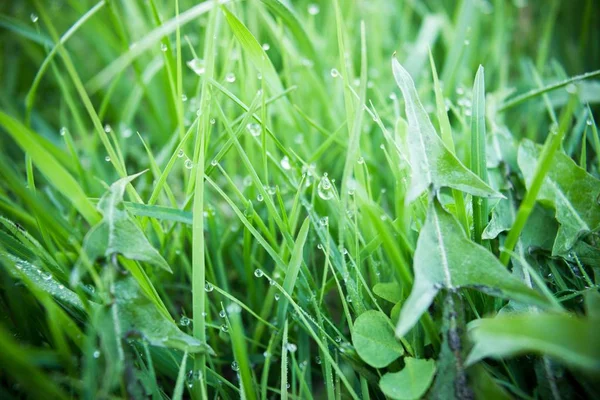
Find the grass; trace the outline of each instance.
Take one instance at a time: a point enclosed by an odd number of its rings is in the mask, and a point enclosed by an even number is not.
[[[31,1],[0,4],[0,235],[0,388],[2,397],[232,399],[594,398],[600,389],[600,294],[600,246],[600,141],[597,128],[600,58],[596,21],[600,6],[591,0],[576,3],[490,0],[329,2],[261,0],[235,1]]]

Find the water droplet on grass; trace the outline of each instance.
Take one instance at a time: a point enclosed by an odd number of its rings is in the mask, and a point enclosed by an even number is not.
[[[181,158],[185,155],[185,153],[183,149],[180,149],[177,154],[178,157]]]
[[[182,101],[185,102],[189,99],[188,98],[186,94],[182,94]]]
[[[212,292],[214,290],[214,286],[210,283],[208,281],[205,285],[205,291],[208,292]]]
[[[191,322],[190,318],[186,317],[187,316],[182,316],[179,323],[180,323],[181,326],[189,326]]]
[[[319,222],[321,226],[328,226],[328,224],[329,220],[327,216],[323,217],[322,217]]]
[[[98,359],[100,357],[101,353],[99,350],[95,350],[93,353],[93,357],[96,359]]]
[[[270,46],[269,43],[263,43],[262,46],[261,46],[264,51],[266,51],[270,50]]]
[[[168,49],[167,45],[165,43],[161,43],[160,47],[162,52],[166,52]]]
[[[228,73],[227,73],[225,77],[226,82],[231,83],[235,82],[236,81],[236,77],[234,73],[232,72]]]
[[[187,169],[191,169],[193,168],[193,164],[192,160],[188,159],[185,162],[185,166]]]
[[[252,136],[256,137],[260,136],[262,128],[260,127],[262,126],[256,123],[249,123],[247,126],[248,131],[249,131]]]
[[[339,72],[336,68],[332,68],[330,72],[330,73],[333,78],[337,78],[339,76]]]
[[[260,269],[256,269],[254,272],[254,276],[258,278],[261,278],[264,274],[262,270]]]
[[[329,200],[333,198],[334,194],[331,181],[329,179],[326,173],[325,173],[320,181],[318,185],[317,191],[320,198],[324,200]]]
[[[204,74],[205,72],[205,64],[204,60],[198,58],[194,58],[186,63],[189,68],[197,75],[199,76]]]
[[[290,353],[295,353],[297,350],[297,346],[293,343],[287,343],[286,348]]]
[[[319,14],[320,10],[320,9],[319,5],[312,3],[308,5],[308,13],[313,16]]]
[[[233,361],[231,365],[232,369],[237,372],[238,370],[239,372],[239,366],[237,362],[235,361]]]
[[[37,23],[37,22],[39,19],[38,15],[34,13],[31,13],[30,16],[30,18],[33,23]]]
[[[106,156],[105,159],[106,162],[110,162],[111,160],[112,159],[108,156]]]
[[[226,313],[225,310],[221,310],[219,313],[219,315],[221,318],[225,318],[226,317]]]
[[[288,156],[284,156],[281,160],[280,164],[283,169],[286,170],[290,170],[291,168],[290,162]]]

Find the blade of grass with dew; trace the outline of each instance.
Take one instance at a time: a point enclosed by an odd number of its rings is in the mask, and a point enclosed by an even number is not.
[[[47,178],[66,198],[70,199],[73,205],[90,224],[94,224],[100,220],[100,216],[86,196],[82,189],[75,180],[52,155],[45,151],[44,147],[38,141],[35,134],[19,122],[0,110],[0,123],[25,152],[30,154],[36,165],[39,169]]]
[[[292,296],[303,258],[304,246],[307,238],[310,225],[310,220],[306,217],[298,233],[296,241],[292,250],[290,261],[287,267],[283,285],[283,289]],[[286,320],[288,305],[287,299],[282,299],[279,303],[277,315],[278,326],[282,326]]]
[[[471,159],[470,168],[484,183],[488,184],[486,145],[485,91],[484,70],[482,66],[478,67],[473,88],[473,106],[471,122]],[[488,205],[487,198],[484,197],[472,196],[473,223],[474,229],[473,234],[476,243],[482,244],[482,233],[488,223]]]

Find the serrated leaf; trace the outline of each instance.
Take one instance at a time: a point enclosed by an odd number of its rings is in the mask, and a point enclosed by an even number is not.
[[[370,310],[363,313],[356,319],[353,329],[352,334],[353,343],[359,356],[368,364],[376,368],[381,368],[385,367],[402,355],[404,350],[401,344],[396,340],[390,320],[382,312]]]
[[[379,383],[381,389],[385,395],[395,400],[412,400],[422,398],[430,386],[436,371],[436,365],[434,360],[428,360],[404,357],[405,366],[401,371],[393,373],[388,373],[383,376]]]
[[[114,293],[121,325],[121,330],[126,333],[140,332],[151,345],[162,347],[173,348],[192,353],[202,353],[215,354],[209,345],[181,331],[173,321],[164,316],[148,298],[143,295],[139,286],[133,278],[127,278],[116,282]]]
[[[402,92],[405,102],[405,107],[409,130],[408,137],[408,143],[411,167],[411,181],[405,202],[410,203],[420,196],[424,191],[432,185],[436,190],[442,187],[449,187],[460,190],[473,195],[483,197],[502,197],[502,195],[492,189],[458,160],[451,151],[447,149],[435,130],[428,115],[420,101],[413,81],[408,73],[395,58],[392,58],[392,68],[395,79]]]
[[[88,260],[93,261],[100,257],[108,257],[116,253],[120,254],[129,259],[145,262],[171,272],[169,265],[155,248],[150,243],[140,228],[127,212],[123,204],[123,197],[126,186],[143,172],[120,179],[112,184],[108,190],[99,201],[96,208],[102,213],[103,217],[102,221],[90,229],[83,242],[83,250]],[[79,271],[78,267],[73,271]],[[81,258],[78,263],[82,262]]]
[[[469,240],[455,218],[443,208],[435,197],[431,202],[425,224],[420,232],[414,257],[414,282],[412,290],[401,311],[396,331],[397,336],[404,336],[428,308],[436,295],[441,288],[453,289],[464,287],[471,287],[493,296],[504,297],[541,306],[548,306],[547,300],[539,293],[529,288],[507,270],[491,252]]]
[[[377,283],[372,289],[374,293],[381,298],[395,304],[396,303],[403,299],[402,292],[402,287],[396,282],[388,282],[384,283]]]
[[[475,344],[467,360],[467,365],[473,364],[486,357],[503,358],[525,353],[535,352],[556,358],[571,366],[593,372],[600,373],[600,335],[598,335],[598,320],[576,316],[568,314],[530,313],[511,315],[477,320],[469,325],[469,335]]]
[[[560,225],[552,250],[552,255],[564,255],[571,249],[581,235],[596,230],[600,227],[600,206],[597,201],[600,194],[600,182],[581,168],[569,157],[561,152],[557,152],[554,157],[550,169],[538,194],[537,200],[552,206],[556,212],[556,218]],[[518,163],[524,177],[528,190],[533,179],[537,165],[537,161],[541,152],[541,147],[528,140],[524,140],[519,147],[518,156]]]

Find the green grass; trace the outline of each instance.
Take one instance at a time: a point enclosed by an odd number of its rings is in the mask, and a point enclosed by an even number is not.
[[[116,1],[33,0],[0,3],[0,366],[1,398],[303,399],[594,398],[600,389],[600,240],[600,142],[597,125],[600,97],[599,5],[592,0],[535,2],[530,0],[375,1]]]

